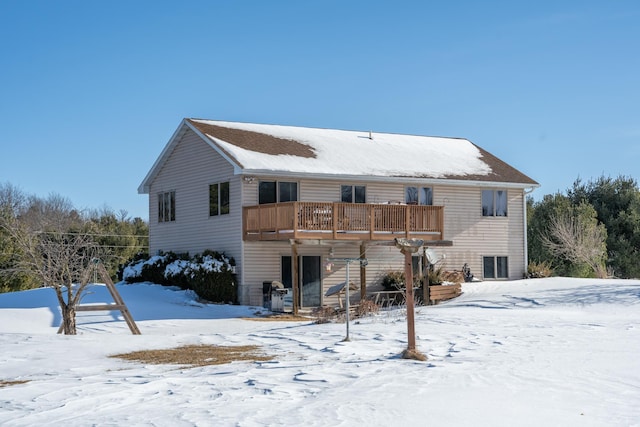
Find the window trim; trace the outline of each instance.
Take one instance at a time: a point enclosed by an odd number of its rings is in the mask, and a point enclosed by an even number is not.
[[[215,183],[209,185],[209,217],[215,217],[230,214],[230,181],[223,181]],[[214,204],[211,196],[213,196],[212,192],[215,187],[215,191],[217,200]],[[226,187],[226,198],[225,196],[224,187]]]
[[[482,272],[483,280],[509,280],[509,256],[501,255],[482,255]],[[493,276],[487,276],[485,269],[485,262],[490,259],[494,260],[493,261]],[[506,275],[500,275],[501,268],[500,270],[498,266],[499,260],[507,263],[504,266],[506,271]]]
[[[407,204],[426,206],[433,206],[434,191],[432,186],[422,186],[408,185],[404,187],[404,202]],[[414,201],[409,202],[408,197],[408,189],[415,189],[416,194],[417,202],[412,202]],[[426,203],[426,201],[421,199],[424,198],[423,194],[425,189],[429,190],[431,197],[430,203]]]
[[[298,181],[291,181],[269,180],[260,180],[258,184],[258,192],[257,196],[258,200],[258,204],[283,203],[281,200],[281,191],[280,184],[295,184],[296,189],[295,200],[287,200],[290,201],[298,201],[300,197],[300,186]],[[265,183],[271,183],[275,185],[275,202],[261,202],[261,186]]]
[[[366,203],[367,197],[367,185],[349,184],[340,184],[340,201],[343,203],[355,203],[362,204]],[[351,191],[351,201],[345,201],[343,198],[343,192],[345,187],[350,187]],[[364,192],[364,196],[363,201],[357,201],[357,197],[358,189],[362,190]]]
[[[508,218],[508,206],[509,202],[508,193],[507,189],[494,188],[496,189],[482,189],[480,194],[481,198],[481,211],[482,217],[504,218]],[[492,203],[491,210],[490,214],[485,213],[485,193],[491,192]],[[498,193],[504,193],[504,214],[498,214],[499,209],[498,208]]]
[[[175,222],[176,218],[176,190],[170,190],[157,193],[157,197],[158,215],[157,217],[158,223]],[[166,206],[168,201],[168,207]]]

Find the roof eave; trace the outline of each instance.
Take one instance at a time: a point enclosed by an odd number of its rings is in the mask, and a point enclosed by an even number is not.
[[[235,174],[246,175],[255,175],[304,179],[333,180],[369,182],[387,182],[392,181],[406,183],[412,183],[455,186],[493,187],[512,188],[526,189],[541,187],[537,182],[523,182],[485,181],[469,179],[436,178],[414,177],[384,176],[360,175],[332,174],[315,174],[286,171],[280,171],[264,169],[239,169]]]
[[[186,119],[183,119],[181,123],[171,137],[141,183],[137,190],[139,194],[149,194],[151,183],[157,175],[160,169],[175,146],[186,129],[185,128]]]

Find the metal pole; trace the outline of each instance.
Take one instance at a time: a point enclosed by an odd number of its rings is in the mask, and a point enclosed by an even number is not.
[[[350,271],[350,263],[358,261],[363,268],[367,266],[368,262],[366,258],[328,258],[327,261],[332,262],[343,262],[346,264],[345,293],[346,321],[346,338],[342,341],[350,341],[349,325],[350,321],[350,277],[349,279]]]
[[[350,319],[349,315],[350,309],[349,279],[349,266],[351,261],[347,259],[346,264],[346,275],[345,294],[346,302],[345,300],[346,313],[345,311],[346,317],[346,336],[344,341],[350,341],[349,332],[349,327]]]

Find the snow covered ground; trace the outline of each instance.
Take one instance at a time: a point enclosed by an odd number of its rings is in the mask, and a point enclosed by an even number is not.
[[[427,362],[400,359],[399,355],[406,346],[406,318],[402,310],[383,311],[377,316],[351,322],[351,342],[344,342],[345,323],[317,324],[310,322],[258,322],[241,318],[255,316],[260,307],[201,305],[187,292],[149,284],[117,285],[143,335],[133,336],[118,313],[81,312],[78,316],[79,336],[56,335],[60,319],[54,292],[50,288],[0,295],[0,381],[28,381],[0,388],[0,426],[64,425],[193,426],[262,426],[269,425],[322,426],[384,425],[515,426],[640,426],[640,281],[553,278],[507,282],[465,283],[462,297],[433,307],[418,307],[416,313],[417,347],[430,358]],[[144,365],[107,356],[142,349],[159,349],[199,343],[227,345],[256,344],[276,358],[268,362],[237,362],[232,364],[190,368],[173,365]],[[105,286],[95,285],[83,302],[111,302]]]

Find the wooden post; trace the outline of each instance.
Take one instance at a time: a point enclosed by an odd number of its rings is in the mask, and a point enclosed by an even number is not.
[[[416,350],[415,333],[414,298],[413,287],[412,254],[417,252],[423,244],[423,240],[417,239],[405,239],[395,238],[396,247],[399,248],[404,256],[405,293],[407,316],[408,340],[408,347],[403,353],[403,357],[420,360],[427,360],[425,356]]]
[[[366,298],[366,267],[362,261],[366,258],[366,247],[364,243],[361,243],[360,248],[360,258],[361,262],[360,263],[360,298],[363,302]]]
[[[408,351],[415,351],[416,347],[415,331],[414,308],[413,278],[412,269],[412,254],[408,249],[403,249],[402,252],[405,258],[405,264],[404,268],[405,276],[406,301],[408,329]]]
[[[411,215],[411,205],[406,205],[404,206],[405,210],[405,235],[406,239],[409,239],[411,231],[411,223],[410,219]]]
[[[367,207],[368,212],[369,224],[369,240],[373,240],[374,236],[374,228],[376,219],[375,218],[376,211],[371,203]]]
[[[298,260],[298,254],[297,247],[296,243],[292,243],[292,280],[292,287],[293,293],[292,297],[293,301],[293,305],[292,309],[294,315],[298,315],[299,299],[299,279],[298,275],[299,271]]]
[[[76,305],[74,309],[76,312],[83,311],[108,311],[119,310],[122,314],[132,334],[137,335],[141,334],[133,318],[110,277],[103,264],[99,260],[95,260],[93,268],[97,269],[100,276],[110,293],[115,304]],[[61,324],[57,333],[60,334],[64,328],[64,324]],[[88,267],[85,274],[89,271]]]
[[[427,258],[425,253],[423,253],[422,258],[423,283],[423,303],[426,305],[430,305],[430,289],[429,274],[431,269],[430,264],[428,264]]]
[[[108,289],[111,294],[113,299],[119,307],[119,308],[129,327],[132,334],[137,335],[141,334],[136,324],[127,307],[116,288],[109,275],[103,263],[97,263],[98,272],[99,272]]]

